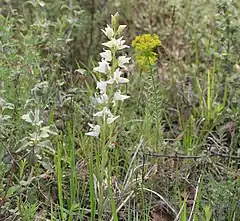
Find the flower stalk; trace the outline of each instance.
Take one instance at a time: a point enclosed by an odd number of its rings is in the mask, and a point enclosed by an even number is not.
[[[96,154],[96,179],[98,190],[97,196],[99,206],[98,211],[98,220],[103,220],[104,194],[105,189],[104,184],[104,179],[106,176],[106,168],[108,164],[108,148],[113,138],[114,124],[121,116],[117,115],[119,104],[118,106],[119,101],[123,102],[130,97],[122,93],[122,86],[129,82],[129,80],[123,76],[122,68],[126,68],[126,64],[128,64],[131,58],[124,56],[117,56],[118,52],[130,46],[125,45],[125,41],[121,35],[126,26],[124,25],[118,25],[118,12],[114,15],[112,15],[111,23],[112,24],[101,30],[108,39],[108,41],[101,44],[104,46],[103,50],[100,54],[101,60],[98,64],[98,66],[93,69],[94,72],[99,73],[101,77],[96,84],[96,92],[93,101],[96,106],[97,111],[93,115],[97,124],[93,124],[89,123],[90,130],[85,134],[99,139],[99,148],[95,148]]]

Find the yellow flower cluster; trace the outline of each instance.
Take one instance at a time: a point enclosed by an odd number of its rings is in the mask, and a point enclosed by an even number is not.
[[[154,48],[161,45],[161,42],[156,34],[145,34],[138,36],[133,40],[132,45],[135,49],[135,54],[136,60],[140,68],[145,71],[148,71],[150,66],[154,64],[157,59],[157,54],[154,52],[153,51]]]
[[[136,50],[141,51],[147,51],[152,50],[156,47],[161,45],[161,41],[160,41],[158,36],[155,34],[145,34],[138,36],[133,40],[132,45]]]

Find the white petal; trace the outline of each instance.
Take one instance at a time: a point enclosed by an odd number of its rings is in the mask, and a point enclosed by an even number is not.
[[[120,90],[116,92],[115,91],[114,98],[112,98],[116,101],[124,101],[124,100],[129,98],[131,96],[123,95],[122,95]]]
[[[105,81],[100,80],[100,82],[97,82],[97,86],[96,89],[99,89],[101,93],[106,93],[107,82]]]
[[[125,41],[126,40],[122,40],[123,37],[121,37],[118,39],[112,38],[111,40],[105,43],[103,43],[101,44],[109,48],[114,48],[118,50],[125,49],[123,48],[127,48],[130,46],[124,45]]]
[[[122,34],[121,33],[126,27],[126,25],[119,25],[117,32],[118,34]]]
[[[89,123],[87,124],[91,127],[89,128],[94,128],[95,125],[93,124]]]
[[[124,83],[126,83],[130,81],[126,78],[121,77],[122,73],[119,69],[119,67],[114,73],[114,80],[115,80],[117,84]]]
[[[128,83],[129,81],[127,78],[119,77],[116,82],[119,84],[124,83]]]
[[[98,112],[92,115],[95,117],[100,117],[104,116],[105,112],[103,110]]]
[[[98,137],[99,135],[99,133],[94,131],[89,131],[91,132],[84,133],[89,136]]]
[[[105,35],[110,39],[114,36],[114,32],[113,28],[111,28],[108,24],[106,28],[104,29],[106,30],[102,30]]]
[[[107,82],[106,80],[107,84],[113,84],[115,81],[115,79],[111,77],[110,78]]]
[[[100,56],[104,59],[109,62],[112,60],[112,54],[110,50],[105,50],[104,52],[100,53]]]
[[[96,103],[101,104],[109,102],[108,101],[108,95],[106,94],[101,94],[101,95],[97,97],[96,95],[95,99]]]
[[[98,137],[100,133],[100,126],[99,125],[95,125],[88,123],[88,124],[90,127],[90,131],[86,133],[85,134],[89,136]]]
[[[116,47],[117,43],[116,39],[114,38],[111,39],[111,40],[105,43],[102,43],[102,45],[107,47],[110,48]]]
[[[129,48],[129,46],[125,45],[124,46],[125,40],[122,40],[123,37],[122,37],[116,40],[117,42],[117,47],[116,45],[117,50],[121,50],[125,48]]]
[[[118,66],[122,68],[125,68],[124,64],[126,63],[130,63],[129,62],[131,58],[129,57],[123,56],[119,56],[118,59]]]
[[[93,71],[100,72],[101,73],[105,73],[110,70],[110,68],[109,63],[105,60],[101,60],[103,61],[99,62],[99,66],[94,68]]]
[[[107,118],[107,124],[112,124],[115,120],[119,118],[121,116],[112,117],[114,116]]]
[[[95,117],[99,117],[112,116],[112,114],[110,110],[106,107],[104,107],[103,110],[100,111],[92,115]]]

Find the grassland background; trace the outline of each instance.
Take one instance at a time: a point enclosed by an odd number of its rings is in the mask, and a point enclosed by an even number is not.
[[[1,0],[0,5],[0,221],[21,220],[25,221],[42,220],[151,220],[155,221],[176,220],[229,220],[240,220],[239,138],[240,62],[240,2],[232,0],[73,0],[19,1]],[[125,74],[130,81],[127,91],[131,98],[119,108],[122,116],[112,143],[115,148],[107,148],[107,159],[96,149],[98,143],[84,136],[88,129],[87,123],[92,120],[94,109],[90,102],[91,98],[95,91],[96,81],[100,77],[91,71],[100,59],[99,54],[106,39],[101,30],[110,22],[110,15],[119,12],[119,24],[128,25],[123,35],[129,46],[135,37],[146,33],[157,34],[162,42],[162,46],[155,49],[158,59],[151,72],[144,72],[137,67],[133,48],[127,49],[126,53],[133,58]],[[97,161],[106,160],[107,171],[97,170]],[[99,186],[99,177],[106,179],[107,190]],[[32,114],[27,122],[22,119],[27,112]],[[102,191],[105,191],[103,204],[99,205]]]

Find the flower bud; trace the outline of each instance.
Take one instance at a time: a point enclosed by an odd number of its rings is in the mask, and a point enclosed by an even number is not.
[[[111,22],[112,26],[114,29],[115,30],[116,30],[118,23],[119,16],[118,11],[115,15],[111,15]]]

